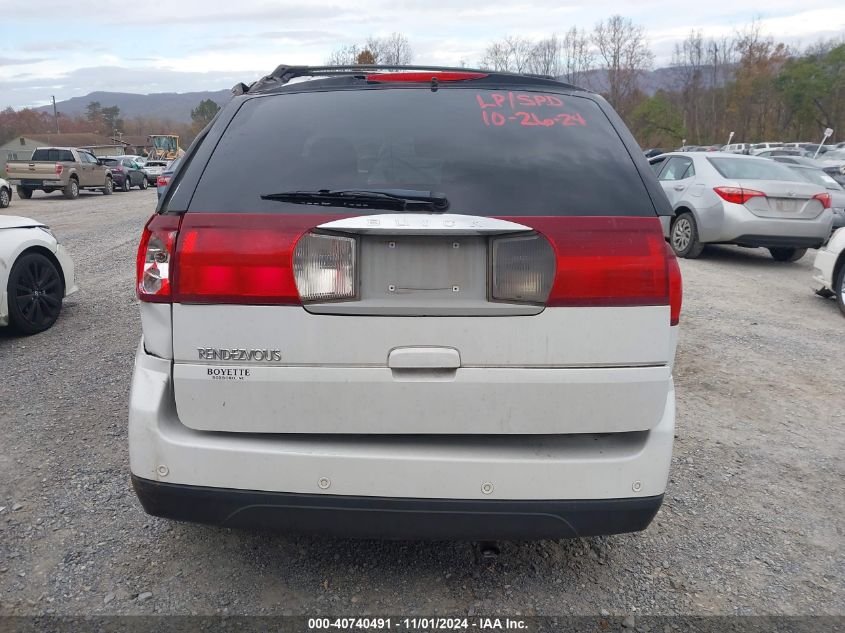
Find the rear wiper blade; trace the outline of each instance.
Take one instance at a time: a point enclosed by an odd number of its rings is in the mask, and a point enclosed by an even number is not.
[[[260,195],[261,199],[288,202],[296,204],[310,204],[326,206],[341,206],[385,209],[401,211],[418,210],[427,210],[437,212],[445,211],[450,206],[445,194],[436,192],[400,189],[350,189],[336,190],[322,189],[320,190],[296,190]]]

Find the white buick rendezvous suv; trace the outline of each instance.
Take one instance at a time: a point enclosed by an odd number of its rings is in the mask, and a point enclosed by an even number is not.
[[[130,464],[134,488],[147,513],[179,520],[364,537],[474,539],[541,539],[627,532],[646,529],[661,504],[669,473],[675,417],[672,371],[681,302],[681,278],[675,256],[665,243],[660,220],[673,211],[631,134],[601,96],[550,79],[461,69],[397,68],[281,68],[238,93],[189,149],[142,234],[136,264],[143,333],[135,362],[129,417]]]

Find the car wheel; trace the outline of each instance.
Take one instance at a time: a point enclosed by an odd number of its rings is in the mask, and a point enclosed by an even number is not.
[[[768,249],[770,252],[772,258],[777,261],[784,262],[795,262],[801,259],[806,253],[807,249],[790,248],[780,247],[773,247]]]
[[[18,195],[21,199],[25,199],[27,200],[32,198],[33,192],[31,189],[25,188],[21,186],[17,186],[16,191]]]
[[[102,191],[104,195],[111,195],[114,190],[114,184],[112,178],[108,177],[107,176],[104,187]]]
[[[131,186],[130,177],[127,175],[124,179],[123,184],[121,188],[123,192],[127,192],[129,191]]]
[[[79,183],[75,178],[71,178],[68,182],[68,184],[64,187],[63,192],[64,197],[72,200],[78,198],[79,194]]]
[[[146,190],[148,187],[148,182],[146,178],[142,178],[139,187],[142,190]]]
[[[676,217],[671,225],[670,236],[670,243],[674,251],[679,257],[688,258],[697,258],[703,250],[703,245],[699,240],[697,226],[694,216],[688,212],[683,212]]]
[[[841,312],[845,317],[845,263],[843,263],[838,270],[833,283],[837,303]]]
[[[11,200],[11,194],[9,189],[3,188],[0,191],[0,208],[5,208],[9,207]]]
[[[11,270],[8,283],[8,296],[10,325],[17,331],[23,334],[35,334],[50,328],[56,321],[61,311],[64,286],[62,276],[54,263],[43,254],[32,252],[23,255],[16,261]]]

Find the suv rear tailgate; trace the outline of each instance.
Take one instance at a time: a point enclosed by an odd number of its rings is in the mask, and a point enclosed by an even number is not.
[[[195,430],[264,433],[389,433],[532,434],[618,432],[650,429],[659,420],[672,384],[669,363],[673,350],[668,306],[554,308],[529,317],[398,317],[314,315],[297,306],[174,305],[174,381],[177,410],[182,423]],[[398,361],[396,351],[439,350],[442,354],[419,354],[423,362]]]

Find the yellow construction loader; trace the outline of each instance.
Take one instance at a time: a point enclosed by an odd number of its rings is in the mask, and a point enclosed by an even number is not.
[[[152,149],[149,154],[148,159],[167,160],[172,160],[181,156],[186,152],[179,146],[179,137],[175,135],[151,135],[148,137],[152,142]]]

